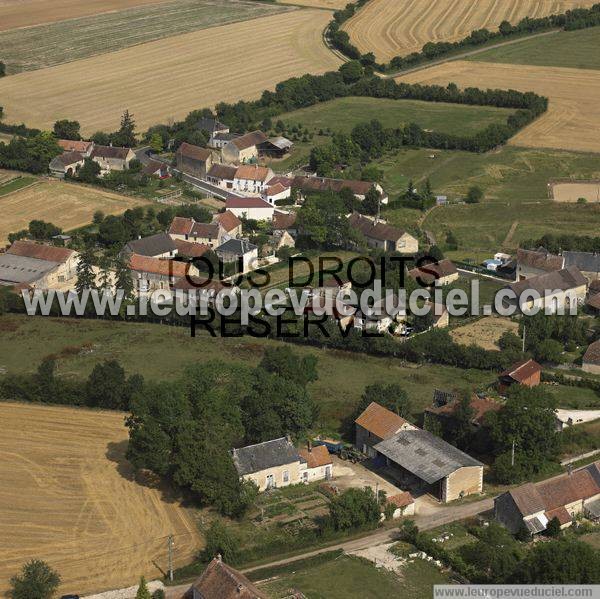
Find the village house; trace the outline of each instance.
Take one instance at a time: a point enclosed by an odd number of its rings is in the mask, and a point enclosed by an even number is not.
[[[224,212],[218,213],[213,217],[213,222],[219,225],[225,234],[231,238],[239,238],[242,234],[242,222],[232,211],[227,210]]]
[[[242,198],[228,198],[226,201],[226,209],[238,217],[252,220],[263,221],[268,221],[272,220],[275,209],[271,204],[259,197],[246,197]]]
[[[386,497],[386,503],[394,506],[394,510],[392,518],[395,519],[405,516],[411,516],[415,514],[415,504],[414,499],[408,490],[401,493]]]
[[[237,171],[237,167],[232,165],[218,164],[212,164],[206,176],[206,181],[211,184],[226,189],[233,190],[235,176]]]
[[[503,300],[506,307],[513,305],[522,311],[537,309],[548,311],[554,313],[563,311],[575,310],[578,304],[582,304],[585,300],[587,291],[587,280],[576,267],[572,266],[561,270],[556,270],[537,276],[521,280],[506,287],[515,294],[515,299],[507,298]],[[538,296],[532,299],[532,292]]]
[[[204,180],[212,165],[212,155],[211,150],[183,142],[177,150],[175,155],[176,161],[176,166],[178,170],[186,174]]]
[[[78,152],[72,151],[65,152],[53,158],[49,164],[49,170],[51,175],[58,178],[71,177],[75,176],[79,170],[84,164],[85,160],[84,156]]]
[[[564,258],[560,256],[554,255],[544,248],[541,247],[536,250],[517,249],[516,262],[516,281],[520,281],[555,271],[559,271],[565,267]]]
[[[295,247],[295,240],[286,231],[274,233],[268,237],[267,242],[261,247],[261,255],[267,256],[275,254],[279,250],[284,247],[291,248]]]
[[[267,138],[269,139],[257,145],[259,156],[275,159],[281,159],[291,152],[294,145],[292,141],[282,136]]]
[[[336,179],[306,176],[295,176],[292,182],[292,186],[298,190],[301,197],[305,197],[307,194],[314,193],[330,192],[339,193],[344,189],[348,189],[353,193],[354,197],[361,201],[365,199],[367,193],[374,187],[380,194],[382,204],[388,204],[388,197],[380,185],[372,182],[341,179]]]
[[[592,293],[591,289],[585,303],[588,310],[593,314],[600,315],[600,292]]]
[[[454,263],[447,259],[444,259],[439,261],[409,270],[408,273],[413,279],[424,286],[429,287],[434,285],[443,286],[448,285],[459,279],[459,273]]]
[[[130,148],[111,146],[94,145],[91,155],[91,159],[99,165],[101,170],[100,174],[102,176],[112,171],[123,171],[128,169],[130,163],[135,157],[135,153]]]
[[[176,238],[177,239],[172,239],[177,251],[177,256],[181,258],[192,259],[203,256],[207,251],[212,250],[210,246],[206,244],[191,242]]]
[[[268,140],[266,135],[261,131],[257,130],[235,138],[228,142],[222,147],[221,152],[223,162],[241,164],[254,161],[258,158],[259,154],[258,146]]]
[[[214,134],[221,133],[229,133],[230,130],[228,126],[221,122],[213,118],[207,117],[203,117],[198,120],[195,124],[196,128],[201,131],[207,132],[212,140]]]
[[[567,268],[571,266],[575,267],[587,278],[590,283],[597,280],[600,280],[600,253],[595,252],[563,251],[562,255],[564,259],[564,267]]]
[[[241,573],[223,562],[219,554],[210,562],[198,580],[193,583],[189,591],[185,596],[191,599],[268,599],[268,596],[261,591]]]
[[[280,233],[285,232],[289,233],[292,237],[296,237],[298,232],[296,225],[297,214],[293,211],[288,213],[275,210],[273,214],[272,223],[273,233]]]
[[[134,254],[130,254],[128,261],[128,265],[131,272],[134,286],[134,292],[138,295],[148,295],[156,291],[160,291],[169,292],[178,279],[184,278],[187,276],[199,276],[198,269],[191,264],[169,259],[162,259]]]
[[[218,222],[208,223],[201,223],[196,221],[192,218],[179,217],[175,217],[172,222],[169,228],[168,233],[171,238],[175,240],[179,239],[185,241],[206,245],[213,249],[221,244],[224,231],[221,227]]]
[[[373,448],[377,444],[386,439],[390,438],[397,433],[404,430],[412,430],[418,428],[403,418],[380,405],[375,402],[371,402],[367,408],[363,411],[355,421],[355,444],[358,449],[370,457],[374,457],[377,455]]]
[[[287,486],[301,482],[300,474],[302,461],[298,452],[289,439],[284,437],[232,450],[232,457],[234,464],[241,479],[254,482],[261,492],[269,489]]]
[[[94,148],[94,141],[72,140],[59,139],[57,142],[58,144],[64,152],[75,152],[81,154],[85,158],[90,157]]]
[[[252,244],[246,239],[232,239],[226,241],[215,249],[215,253],[224,264],[236,262],[242,269],[235,272],[245,273],[256,268],[258,261],[258,247]]]
[[[582,370],[589,373],[594,374],[600,375],[600,339],[590,344],[587,349],[582,359]]]
[[[391,294],[390,295],[375,301],[371,307],[364,312],[359,308],[354,315],[354,327],[360,330],[373,330],[379,333],[383,333],[388,332],[393,325],[400,322],[405,319],[406,315],[405,306],[401,305],[398,296]]]
[[[299,449],[298,453],[303,463],[300,470],[301,476],[301,482],[308,483],[318,480],[330,480],[333,476],[333,461],[330,453],[325,445],[314,446],[309,442],[307,447]]]
[[[267,181],[273,177],[273,171],[269,168],[248,164],[239,166],[236,171],[233,182],[233,189],[240,192],[259,195],[264,193],[267,188]]]
[[[124,255],[136,254],[144,256],[159,258],[172,258],[176,256],[178,252],[177,247],[173,239],[165,233],[162,232],[154,235],[130,241],[126,244],[123,250]]]
[[[363,234],[369,247],[380,249],[386,252],[397,252],[407,254],[414,254],[418,252],[418,240],[405,231],[384,223],[380,220],[371,218],[354,212],[348,219],[350,226]]]
[[[74,288],[77,278],[77,268],[79,261],[79,254],[74,250],[23,240],[18,240],[13,243],[5,253],[0,254],[0,284],[4,285],[45,289],[68,290]]]
[[[151,160],[141,169],[141,173],[144,175],[156,177],[160,179],[164,179],[170,177],[170,169],[168,165],[162,162],[155,160]]]
[[[494,499],[494,518],[514,534],[524,528],[533,535],[544,531],[552,519],[557,518],[561,528],[569,527],[577,515],[581,514],[596,522],[600,516],[600,462],[596,462],[570,473],[539,483],[528,483],[504,493]]]
[[[498,378],[499,382],[499,393],[504,394],[508,388],[514,385],[520,385],[528,387],[533,387],[539,385],[541,381],[541,377],[542,369],[541,365],[532,359],[527,359],[512,365],[512,366],[500,374]]]
[[[226,132],[217,132],[212,134],[209,140],[207,145],[211,148],[221,150],[230,142],[242,136],[236,133]]]
[[[287,187],[283,184],[279,182],[271,183],[271,179],[267,184],[267,186],[263,192],[263,196],[270,204],[275,205],[279,201],[287,199],[291,196],[291,188]]]

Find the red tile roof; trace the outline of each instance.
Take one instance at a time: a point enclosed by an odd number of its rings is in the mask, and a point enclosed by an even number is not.
[[[355,423],[376,436],[384,440],[390,437],[399,431],[403,425],[408,424],[408,421],[380,405],[375,402],[371,402],[355,421]]]
[[[296,212],[287,213],[275,211],[273,215],[272,223],[273,229],[278,230],[282,230],[292,228],[295,224],[297,216]]]
[[[109,146],[95,145],[91,155],[92,158],[97,157],[108,159],[115,159],[126,160],[129,154],[132,150],[126,147]]]
[[[280,183],[275,183],[277,184],[271,185],[269,186],[266,191],[266,195],[269,196],[274,196],[286,191],[287,188],[285,187]]]
[[[257,588],[241,573],[222,562],[220,558],[214,558],[209,564],[203,574],[191,587],[204,599],[268,599],[266,595]]]
[[[257,181],[266,181],[270,173],[270,169],[256,165],[242,165],[237,168],[235,175],[235,179],[239,179]]]
[[[273,206],[261,198],[259,197],[243,197],[237,198],[230,198],[226,200],[226,208],[229,209],[235,208],[239,209],[248,208],[268,208],[273,209]]]
[[[310,451],[306,448],[299,449],[298,453],[307,463],[307,468],[315,468],[327,465],[332,464],[332,459],[326,446],[324,445],[312,447]]]
[[[473,396],[470,401],[470,405],[474,413],[472,420],[473,423],[482,424],[486,414],[489,412],[498,411],[502,408],[502,404],[490,398],[481,398],[477,396]],[[428,407],[424,410],[430,413],[446,416],[453,416],[461,401],[456,400],[438,407]]]
[[[409,271],[409,275],[414,279],[418,277],[428,284],[433,284],[435,280],[447,277],[455,274],[458,272],[456,266],[449,259],[444,259],[439,262],[425,265],[421,267],[412,269]],[[424,268],[436,274],[435,275],[425,271]]]
[[[394,505],[399,508],[402,508],[414,503],[414,499],[411,494],[407,491],[388,497],[386,502]]]
[[[596,293],[594,294],[589,296],[586,302],[587,305],[598,310],[600,310],[600,293]]]
[[[541,251],[539,250],[535,251],[531,250],[519,249],[517,251],[517,261],[519,265],[523,265],[540,270],[548,271],[561,270],[564,266],[564,257],[551,254],[545,250]]]
[[[596,365],[600,365],[600,339],[590,344],[587,349],[583,357],[583,363],[588,364]]]
[[[42,244],[31,241],[19,240],[13,243],[7,251],[9,254],[49,261],[54,262],[65,262],[74,255],[74,251],[63,247],[59,247]]]
[[[227,210],[225,212],[217,214],[214,219],[217,222],[221,225],[226,232],[229,232],[239,227],[242,223],[240,219],[234,214],[231,211]]]
[[[528,359],[515,364],[505,371],[501,373],[501,377],[509,377],[520,383],[521,383],[529,378],[534,374],[542,371],[542,366],[533,360],[532,359]]]
[[[396,242],[407,232],[403,230],[381,222],[376,222],[372,219],[354,212],[348,219],[350,226],[360,231],[365,237],[375,239],[382,241],[387,241]]]
[[[186,142],[184,142],[178,147],[177,153],[185,157],[200,161],[205,162],[211,157],[211,153],[208,149],[193,145]]]
[[[192,258],[201,256],[209,250],[211,249],[209,245],[205,244],[197,243],[186,241],[179,239],[172,240],[173,241],[178,251],[178,255],[180,256]]]
[[[142,256],[136,254],[132,254],[129,259],[129,268],[135,271],[172,277],[184,277],[188,271],[189,264],[179,261]]]
[[[568,523],[572,521],[572,517],[566,509],[565,507],[560,507],[553,510],[546,511],[545,514],[549,521],[555,518],[557,518],[561,526]]]
[[[240,137],[236,138],[229,143],[235,145],[238,150],[243,150],[264,142],[268,139],[266,135],[261,131],[257,130],[256,131],[250,132]]]
[[[586,499],[600,493],[600,489],[589,471],[582,469],[542,483],[537,483],[537,489],[544,502],[546,510],[552,510],[569,504],[579,500]]]
[[[89,141],[84,141],[66,140],[60,139],[57,144],[66,151],[84,153],[88,151],[93,144],[93,142]]]
[[[193,219],[189,218],[179,217],[174,217],[169,229],[169,234],[174,235],[189,235],[194,223]]]

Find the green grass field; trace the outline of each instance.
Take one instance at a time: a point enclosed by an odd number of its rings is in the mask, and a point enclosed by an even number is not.
[[[409,100],[398,100],[363,97],[347,97],[334,100],[291,112],[279,117],[287,125],[300,124],[315,132],[328,129],[337,132],[348,132],[358,123],[367,122],[375,118],[381,121],[384,127],[398,127],[406,123],[415,122],[425,129],[460,135],[469,135],[478,131],[493,123],[504,123],[506,119],[513,111],[507,109]]]
[[[556,203],[548,199],[547,184],[551,178],[570,177],[577,179],[600,177],[600,162],[597,155],[562,151],[530,149],[507,146],[498,151],[484,154],[407,148],[378,162],[377,166],[384,171],[384,187],[392,200],[406,189],[410,180],[420,189],[426,178],[430,179],[434,193],[447,195],[451,201],[463,199],[470,186],[477,185],[484,190],[485,198],[481,203],[472,205],[453,205],[433,209],[423,221],[422,227],[433,232],[438,241],[443,241],[448,230],[452,230],[459,240],[459,250],[449,254],[454,257],[484,258],[501,249],[514,250],[521,241],[551,232],[595,235],[600,227],[600,206]],[[384,216],[393,224],[404,227],[414,227],[424,215],[419,211],[402,208],[391,208],[384,211]]]
[[[289,589],[295,588],[311,599],[379,599],[385,597],[404,599],[429,599],[432,595],[433,584],[449,584],[449,578],[428,562],[418,560],[404,567],[400,576],[381,568],[376,568],[374,564],[364,559],[344,555],[338,558],[310,568],[297,571],[260,584],[260,588],[273,597],[283,597]]]
[[[76,60],[103,53],[111,52],[134,45],[206,28],[273,14],[292,9],[281,5],[239,0],[176,0],[172,2],[142,6],[121,11],[63,21],[32,27],[13,30],[0,33],[0,55],[7,66],[8,75],[27,70],[33,70]]]
[[[0,184],[0,196],[3,196],[28,186],[29,185],[37,180],[35,177],[29,176],[19,176],[21,177],[16,177],[5,182]]]
[[[510,45],[490,50],[471,56],[467,60],[488,62],[578,68],[583,69],[600,69],[600,26],[583,30],[560,32],[556,34],[534,38]]]
[[[234,363],[255,365],[259,362],[266,346],[282,347],[280,342],[253,338],[210,338],[207,333],[191,338],[187,329],[140,323],[121,323],[98,320],[61,319],[10,315],[0,317],[0,372],[13,373],[33,372],[45,356],[52,354],[58,358],[58,371],[61,376],[76,377],[87,376],[97,362],[113,358],[118,359],[129,373],[136,372],[151,380],[173,379],[179,376],[186,365],[216,359]],[[397,383],[406,389],[414,404],[414,411],[416,415],[430,404],[434,388],[459,391],[476,389],[494,381],[493,373],[434,365],[407,365],[393,358],[380,358],[340,351],[328,351],[293,345],[294,350],[303,354],[310,353],[318,357],[319,380],[311,385],[311,391],[320,408],[319,424],[326,430],[339,430],[342,420],[351,414],[365,387],[376,382]]]

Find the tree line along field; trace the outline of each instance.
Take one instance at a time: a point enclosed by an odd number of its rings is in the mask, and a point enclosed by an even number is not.
[[[141,574],[158,579],[167,568],[167,536],[173,533],[176,545],[175,559],[178,565],[185,565],[195,556],[202,543],[192,512],[182,507],[177,498],[151,480],[136,482],[131,467],[125,458],[128,434],[122,413],[39,405],[0,402],[0,513],[0,539],[0,593],[8,590],[9,580],[28,559],[44,559],[61,574],[61,592],[89,593],[107,588],[120,588],[137,583]]]
[[[515,111],[507,109],[484,106],[472,106],[411,100],[399,100],[364,97],[344,97],[287,113],[279,118],[288,126],[300,124],[316,132],[329,129],[335,132],[348,133],[356,124],[378,119],[385,128],[395,128],[411,122],[419,124],[423,128],[458,135],[471,135],[492,124],[505,124],[507,117]]]
[[[447,85],[450,81],[462,88],[472,87],[510,89],[535,92],[550,99],[548,111],[512,138],[508,143],[520,146],[544,148],[554,148],[590,152],[600,152],[600,139],[596,133],[600,123],[600,105],[597,100],[600,93],[600,71],[566,68],[476,62],[460,60],[438,65],[399,77],[399,82]]]
[[[49,355],[56,357],[60,376],[87,377],[96,363],[116,358],[128,373],[139,373],[149,380],[176,380],[188,364],[217,360],[254,366],[258,364],[266,347],[281,347],[281,342],[259,338],[212,338],[200,331],[191,339],[189,329],[144,323],[127,323],[76,319],[6,315],[0,318],[0,330],[7,343],[0,344],[0,367],[8,374],[34,372],[43,358]],[[400,384],[412,398],[415,416],[431,403],[433,390],[437,388],[460,391],[472,389],[491,382],[490,373],[436,365],[405,364],[393,358],[379,358],[362,354],[292,345],[293,350],[302,355],[311,354],[317,356],[319,379],[308,386],[319,408],[318,425],[329,431],[340,430],[345,419],[352,414],[365,386],[383,381]]]
[[[278,0],[280,4],[288,4],[299,5],[309,7],[327,9],[334,10],[343,9],[346,5],[348,3],[347,0]]]
[[[22,29],[0,32],[0,54],[9,74],[38,69],[114,51],[134,45],[206,28],[260,17],[293,9],[293,7],[239,0],[178,0],[134,7],[123,10],[62,21]]]
[[[4,185],[11,185],[10,193],[2,194],[3,186],[0,182],[0,207],[2,214],[0,221],[0,244],[7,244],[9,233],[26,228],[31,220],[37,219],[51,222],[66,231],[89,224],[95,212],[99,210],[106,214],[119,214],[130,208],[148,204],[148,202],[139,198],[128,197],[98,189],[63,182],[38,180],[28,176],[28,183],[35,183],[22,189],[13,190],[14,184],[10,182]]]
[[[362,53],[373,52],[380,62],[388,62],[392,57],[420,51],[426,42],[457,41],[466,37],[474,30],[484,28],[495,31],[504,19],[514,24],[526,17],[541,17],[579,7],[588,7],[594,4],[594,0],[404,0],[371,0],[342,27],[348,32],[351,41]]]
[[[125,107],[134,115],[139,130],[172,118],[182,118],[191,110],[213,105],[218,102],[257,98],[266,89],[271,89],[282,80],[309,72],[316,74],[337,69],[341,62],[323,45],[322,32],[330,18],[330,12],[309,9],[295,11],[188,33],[45,69],[17,74],[0,80],[0,91],[6,122],[25,122],[30,126],[48,130],[57,119],[66,118],[79,120],[84,134],[91,134],[98,129],[115,130]]]
[[[53,0],[49,2],[45,0],[0,0],[0,30],[6,30],[24,27],[50,22],[65,20],[87,15],[99,14],[136,6],[161,3],[161,0],[87,0],[83,2],[79,0]]]
[[[561,31],[553,34],[523,40],[517,43],[483,51],[466,59],[471,61],[561,67],[581,69],[600,69],[600,26],[587,29],[574,31]]]

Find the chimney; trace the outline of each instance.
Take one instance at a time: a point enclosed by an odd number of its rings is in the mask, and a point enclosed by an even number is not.
[[[312,452],[312,443],[310,439],[307,442],[307,449],[309,453]]]

